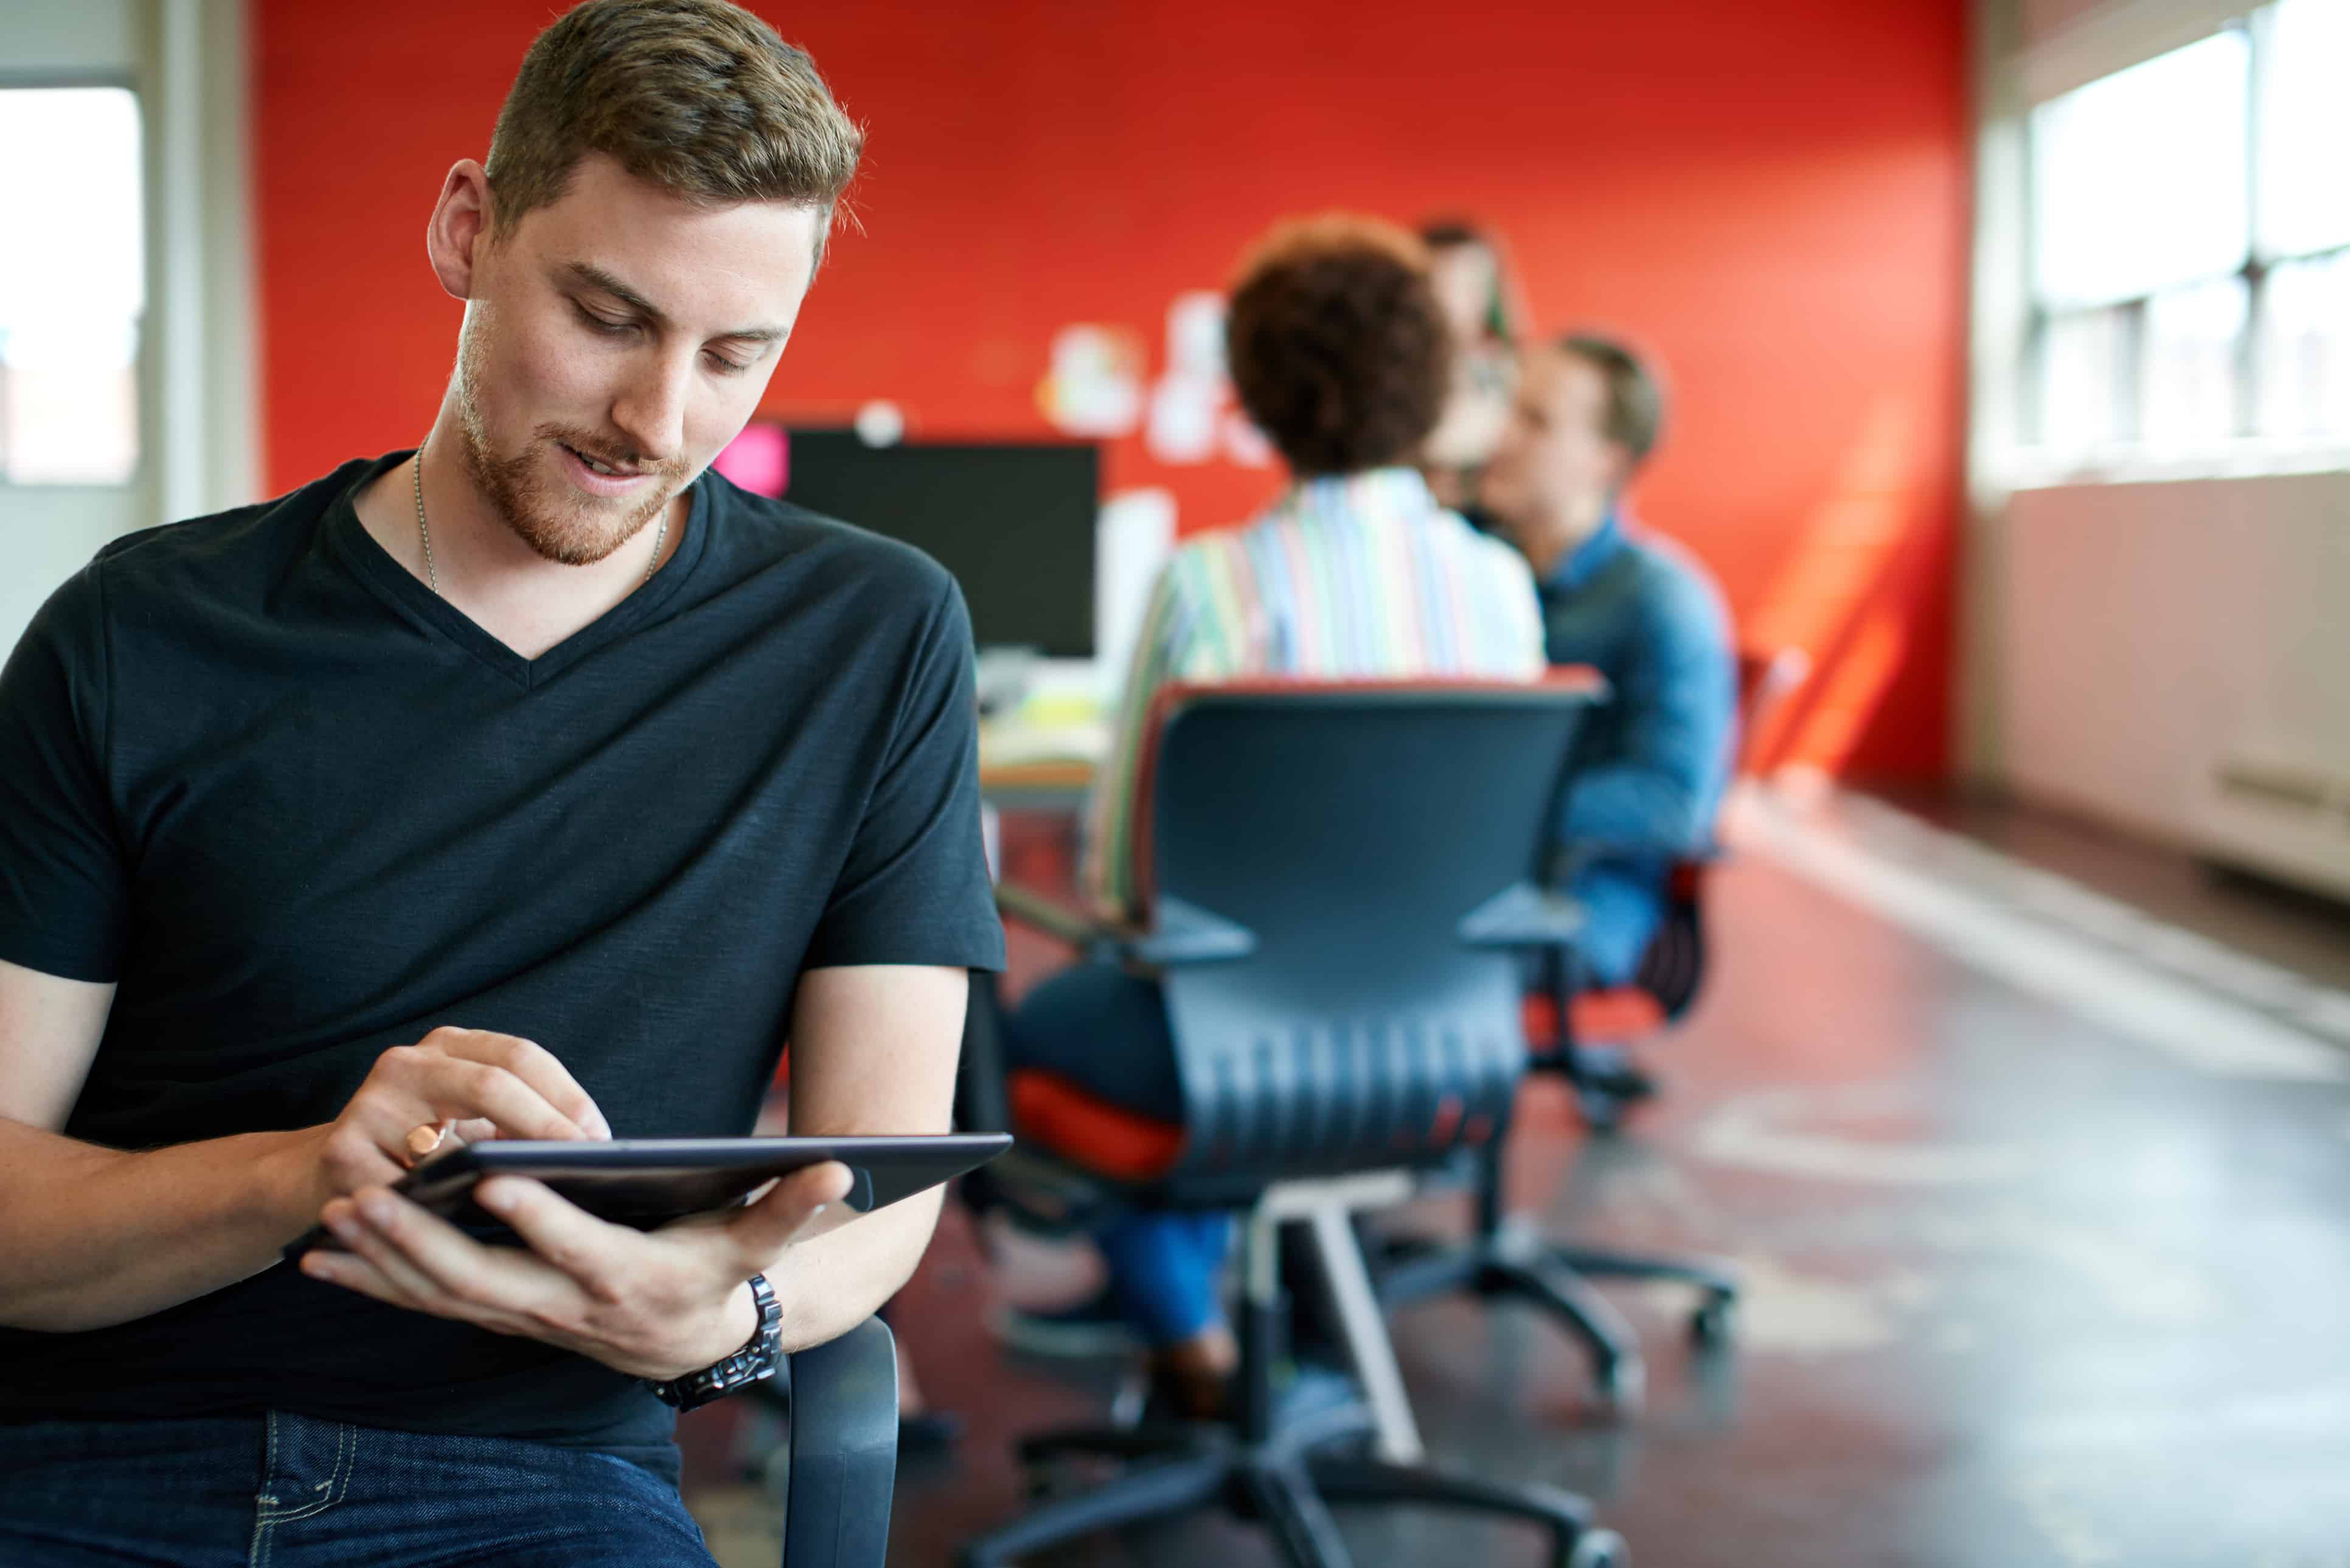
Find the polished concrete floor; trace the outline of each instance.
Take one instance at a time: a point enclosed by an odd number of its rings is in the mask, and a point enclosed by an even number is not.
[[[1394,1335],[1420,1423],[1439,1462],[1586,1491],[1645,1565],[2330,1568],[2350,1563],[2350,1056],[2158,1050],[2127,1026],[2129,997],[2074,1006],[2063,988],[2010,983],[1996,953],[1921,933],[1950,929],[1826,888],[1785,852],[1747,851],[1712,878],[1716,969],[1694,1016],[1653,1058],[1669,1089],[1615,1139],[1584,1137],[1561,1096],[1530,1089],[1512,1150],[1513,1195],[1554,1233],[1722,1252],[1743,1266],[1749,1287],[1731,1355],[1700,1357],[1682,1340],[1683,1298],[1660,1288],[1616,1293],[1644,1334],[1651,1363],[1648,1409],[1637,1422],[1610,1424],[1592,1409],[1582,1359],[1555,1330],[1519,1309],[1439,1302],[1399,1315]],[[1019,1247],[992,1268],[954,1214],[899,1313],[899,1330],[931,1396],[970,1423],[958,1453],[900,1476],[892,1563],[941,1564],[959,1542],[1023,1506],[1007,1444],[1022,1431],[1101,1413],[1115,1366],[1034,1360],[1000,1349],[986,1326],[990,1303],[1073,1288],[1084,1261]],[[689,1493],[727,1568],[776,1561],[772,1508],[731,1471],[743,1414],[720,1406],[689,1424]],[[1342,1515],[1363,1565],[1540,1563],[1534,1538],[1506,1529],[1357,1511]],[[1262,1564],[1277,1559],[1251,1527],[1207,1517],[1064,1552],[1060,1564]],[[2350,959],[2350,923],[2288,902],[2267,910],[2321,960]],[[1994,911],[2025,960],[2061,940]],[[2274,1028],[2220,998],[2211,1029]],[[2105,959],[2080,984],[2127,987],[2131,970]],[[1410,1222],[1459,1224],[1457,1205],[1428,1200]]]

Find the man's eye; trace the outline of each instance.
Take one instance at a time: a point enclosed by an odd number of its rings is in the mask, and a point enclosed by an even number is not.
[[[577,312],[582,320],[593,329],[607,335],[616,336],[631,330],[633,324],[626,321],[615,321],[603,317],[583,306],[577,306]]]
[[[712,353],[706,356],[712,370],[723,375],[739,375],[750,368],[748,364],[735,362],[722,355]]]

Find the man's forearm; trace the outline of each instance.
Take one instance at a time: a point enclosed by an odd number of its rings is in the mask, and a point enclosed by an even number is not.
[[[301,1165],[288,1155],[304,1132],[251,1134],[139,1152],[111,1150],[0,1117],[0,1326],[58,1332],[101,1327],[141,1317],[246,1278],[278,1261],[279,1250],[313,1221],[317,1199],[294,1174]]]
[[[1593,769],[1573,781],[1558,814],[1557,839],[1563,846],[1627,854],[1686,855],[1701,846],[1709,824],[1699,782],[1670,769],[1619,763]]]
[[[782,1344],[787,1351],[809,1347],[837,1337],[871,1314],[902,1287],[918,1264],[932,1235],[941,1207],[941,1189],[916,1195],[792,1248],[770,1277],[783,1312]]]

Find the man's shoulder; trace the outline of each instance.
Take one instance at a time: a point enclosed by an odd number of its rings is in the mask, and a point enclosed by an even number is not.
[[[307,549],[327,510],[367,471],[370,459],[352,462],[285,494],[207,514],[138,529],[110,539],[55,596],[61,607],[104,617],[115,625],[174,625],[200,606],[223,603],[244,604],[265,597],[289,563]]]
[[[751,574],[787,562],[801,564],[818,582],[860,585],[889,602],[932,605],[955,591],[952,576],[931,556],[913,545],[851,522],[820,514],[789,502],[745,491],[712,472],[704,482],[717,487],[712,500],[723,508],[728,547],[737,558],[737,569]]]
[[[1681,622],[1718,627],[1726,637],[1729,620],[1725,601],[1712,573],[1679,542],[1644,529],[1627,535],[1627,559],[1633,565],[1638,595],[1642,604],[1655,613]]]

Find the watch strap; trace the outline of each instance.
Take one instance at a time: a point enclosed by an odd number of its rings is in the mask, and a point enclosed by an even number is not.
[[[659,1398],[681,1410],[694,1408],[775,1374],[780,1366],[780,1305],[764,1274],[754,1274],[748,1281],[758,1313],[757,1326],[743,1348],[711,1366],[672,1379],[647,1384]]]

